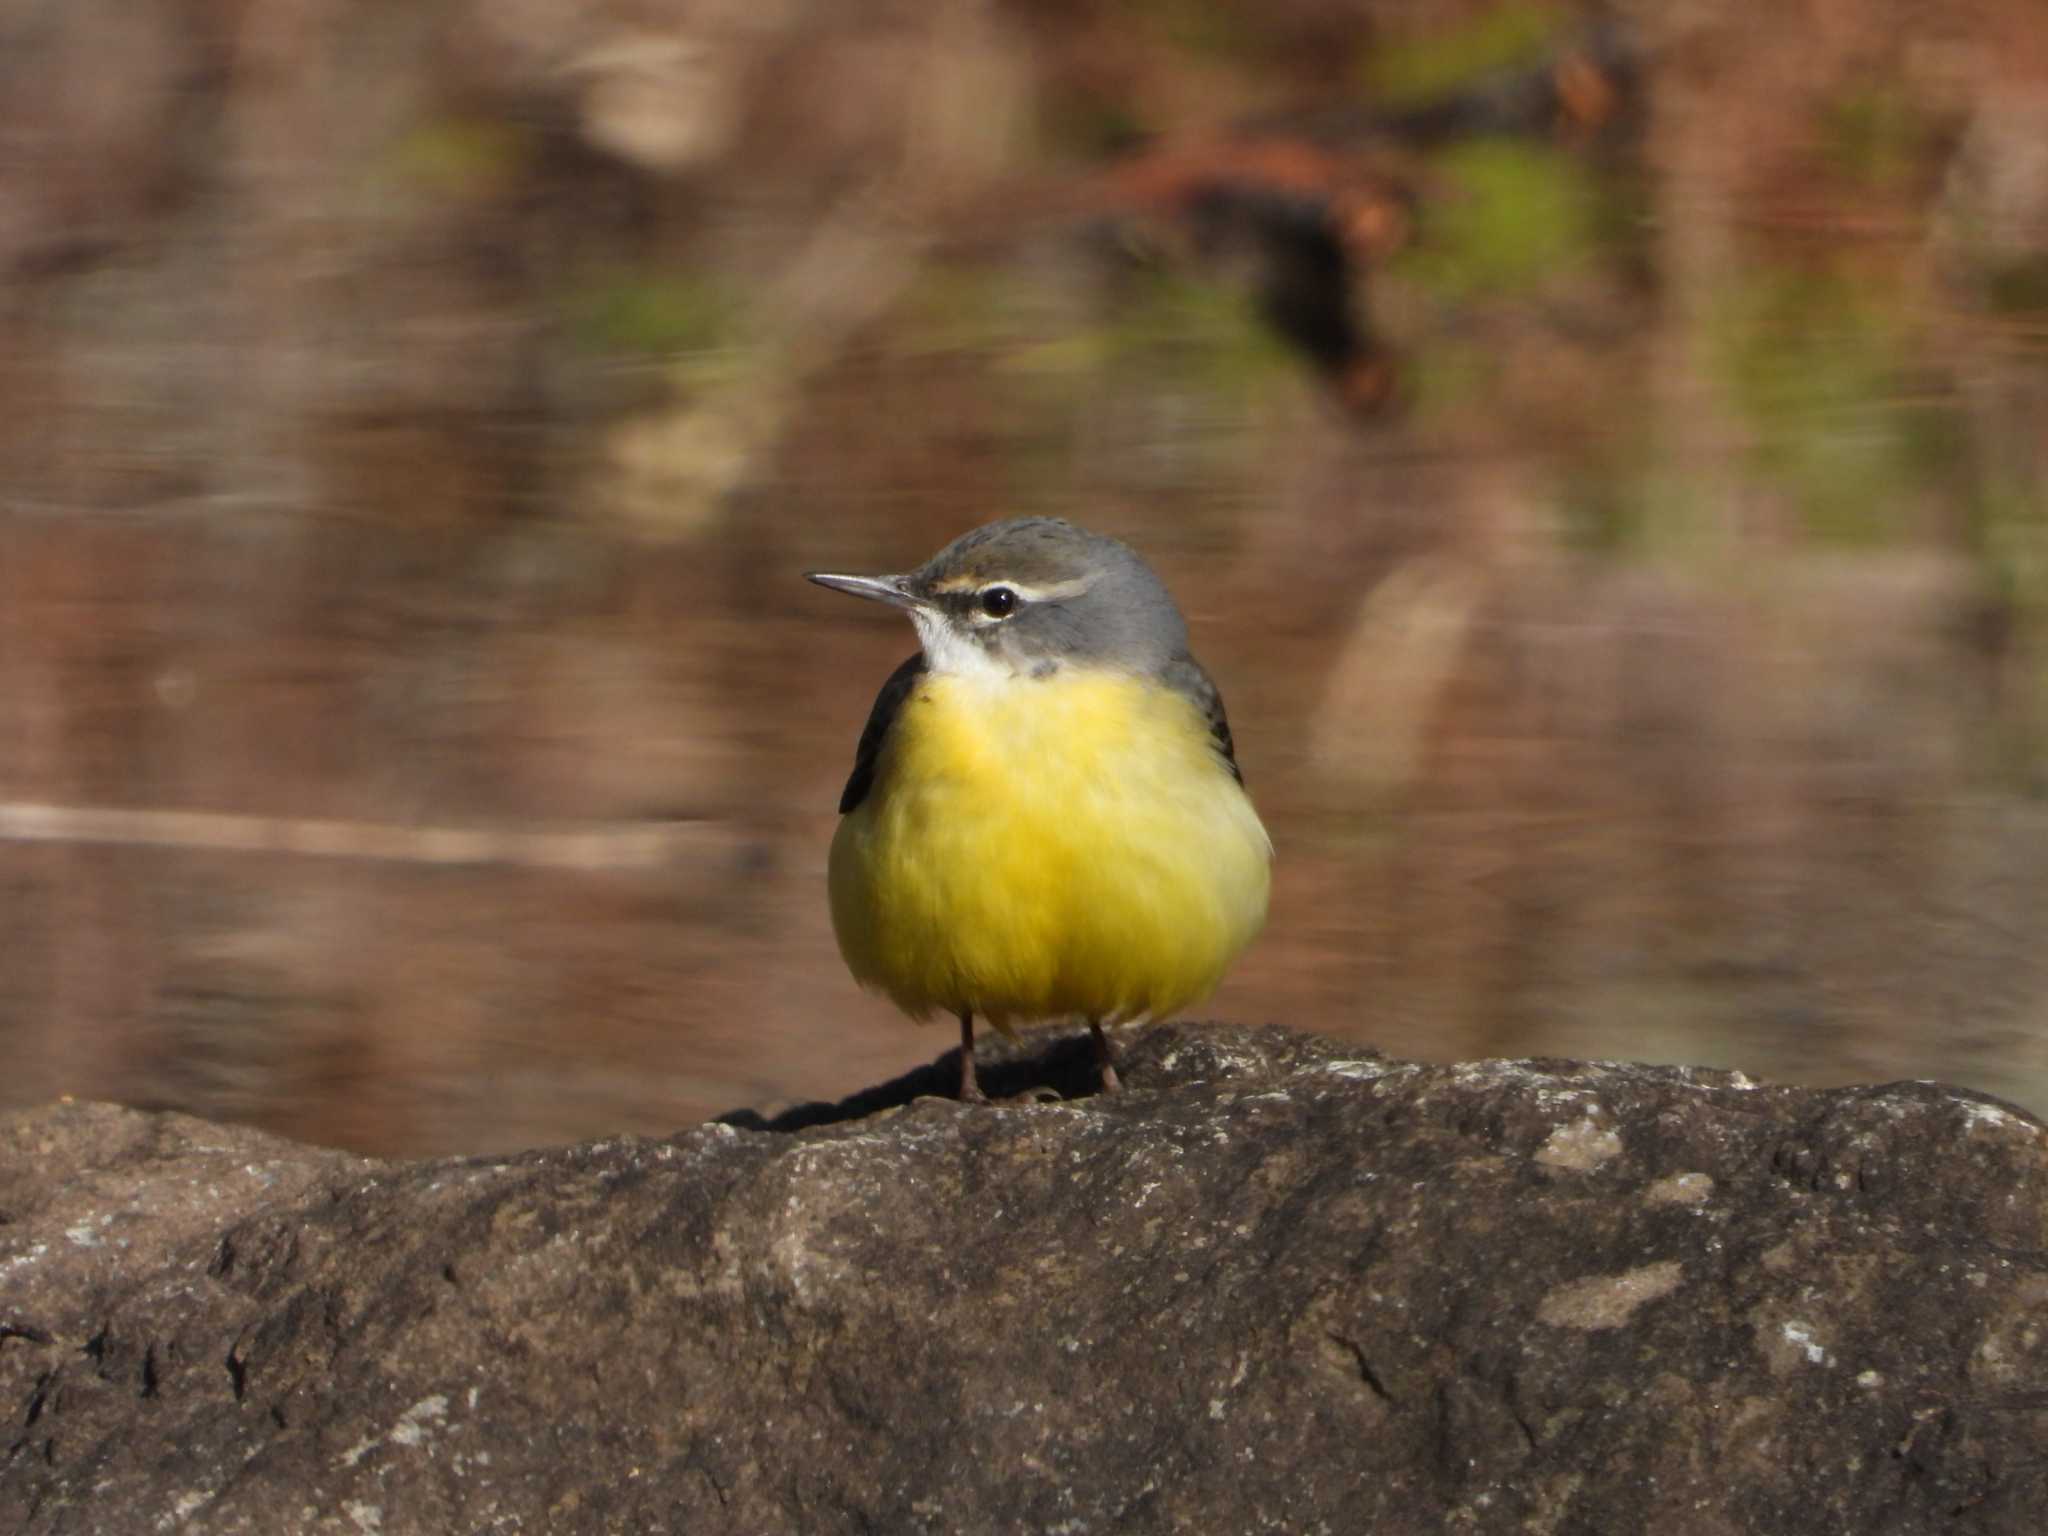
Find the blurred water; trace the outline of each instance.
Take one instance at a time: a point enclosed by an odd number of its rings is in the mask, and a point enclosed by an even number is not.
[[[845,1093],[947,1046],[854,990],[833,952],[822,882],[837,793],[873,690],[912,644],[906,625],[802,584],[803,569],[900,569],[991,516],[1054,511],[1132,540],[1165,574],[1229,703],[1243,765],[1280,852],[1272,924],[1211,1007],[1435,1057],[1544,1053],[1694,1060],[1816,1080],[1939,1075],[2048,1105],[2048,814],[2043,805],[2048,170],[2025,151],[2048,96],[2023,66],[2024,5],[1909,26],[1880,2],[1787,11],[1766,38],[1732,5],[1646,35],[1642,114],[1597,136],[1560,122],[1360,154],[1420,189],[1415,237],[1355,299],[1400,372],[1400,410],[1353,411],[1257,318],[1242,262],[1147,208],[1127,227],[1150,265],[1105,255],[1097,167],[1120,122],[1195,141],[1238,115],[1489,79],[1504,45],[1554,51],[1555,24],[1514,9],[1426,25],[1400,7],[1187,10],[1097,6],[850,16],[804,1],[762,12],[532,3],[326,12],[311,26],[259,5],[200,22],[170,4],[13,7],[1,117],[0,534],[0,1028],[8,1103],[66,1092],[187,1108],[380,1151],[491,1149],[622,1129],[659,1131],[742,1104]]]

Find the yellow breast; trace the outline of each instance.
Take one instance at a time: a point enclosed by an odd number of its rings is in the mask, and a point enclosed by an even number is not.
[[[1265,921],[1272,849],[1251,802],[1211,747],[1206,721],[1183,695],[1126,675],[1069,668],[1046,678],[971,679],[927,674],[905,702],[881,755],[871,793],[840,822],[830,859],[831,908],[841,951],[854,975],[914,1015],[971,1010],[997,1024],[1070,1015],[1119,1022],[1164,1015],[1202,1000]]]

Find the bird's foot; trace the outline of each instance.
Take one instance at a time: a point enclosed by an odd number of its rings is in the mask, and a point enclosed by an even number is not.
[[[971,1011],[963,1011],[959,1016],[960,1035],[958,1100],[963,1103],[982,1104],[989,1102],[977,1079],[974,1048],[973,1015]]]
[[[1100,1091],[1104,1093],[1116,1093],[1122,1089],[1114,1049],[1102,1025],[1091,1020],[1090,1027],[1099,1071]]]

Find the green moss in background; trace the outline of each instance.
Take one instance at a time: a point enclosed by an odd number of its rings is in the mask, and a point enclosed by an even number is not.
[[[587,273],[565,297],[564,310],[569,332],[580,346],[594,353],[661,355],[707,351],[734,343],[743,318],[739,303],[723,285],[697,274],[620,266]]]
[[[1821,542],[1842,545],[1882,544],[1903,535],[1914,501],[1951,470],[1966,450],[1953,401],[1918,387],[1912,365],[1912,339],[1900,300],[1847,273],[1761,270],[1721,305],[1711,324],[1711,350],[1730,398],[1750,431],[1758,469],[1796,500],[1808,532]]]
[[[1855,86],[1827,104],[1822,116],[1821,131],[1822,152],[1829,166],[1855,184],[1871,190],[1893,189],[1909,181],[1919,170],[1933,142],[1932,125],[1911,97],[1895,83],[1871,82]]]
[[[394,142],[380,170],[380,179],[419,192],[444,197],[485,197],[495,194],[517,180],[532,162],[533,146],[529,132],[520,125],[500,119],[465,116],[440,117],[417,125]]]
[[[1155,361],[1182,382],[1238,400],[1256,393],[1297,366],[1287,348],[1234,285],[1165,269],[1144,272],[1115,314],[1107,335],[1112,354]]]
[[[1193,517],[1213,503],[1234,504],[1251,466],[1244,455],[1255,440],[1247,425],[1279,395],[1313,388],[1295,357],[1258,318],[1254,306],[1234,284],[1165,266],[1126,271],[1115,293],[1086,311],[1038,306],[1035,312],[1000,275],[936,285],[920,297],[924,345],[972,350],[980,376],[1000,393],[1003,442],[1015,505],[1058,510],[1070,486],[1076,437],[1129,434],[1134,445],[1148,446],[1125,466],[1134,484],[1173,485]]]
[[[1032,287],[1001,272],[938,268],[923,277],[909,297],[892,345],[905,356],[964,353],[986,356],[990,372],[1070,395],[1107,368],[1130,369],[1235,399],[1252,395],[1299,368],[1294,358],[1234,283],[1165,266],[1133,269],[1118,292],[1089,319],[1034,304]]]
[[[1419,239],[1397,259],[1396,270],[1444,303],[1525,295],[1584,268],[1600,250],[1604,223],[1598,190],[1586,165],[1566,152],[1542,146],[1495,139],[1456,146],[1432,163],[1448,189],[1430,208]]]
[[[1472,84],[1492,74],[1535,61],[1571,21],[1569,13],[1556,6],[1536,4],[1505,4],[1475,17],[1458,27],[1416,38],[1391,41],[1375,51],[1366,64],[1364,86],[1378,102],[1395,107],[1420,103]]]

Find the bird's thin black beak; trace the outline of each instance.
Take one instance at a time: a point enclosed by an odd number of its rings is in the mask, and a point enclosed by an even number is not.
[[[908,609],[927,606],[926,600],[909,589],[909,577],[903,575],[865,576],[812,572],[805,575],[809,581],[834,590]]]

